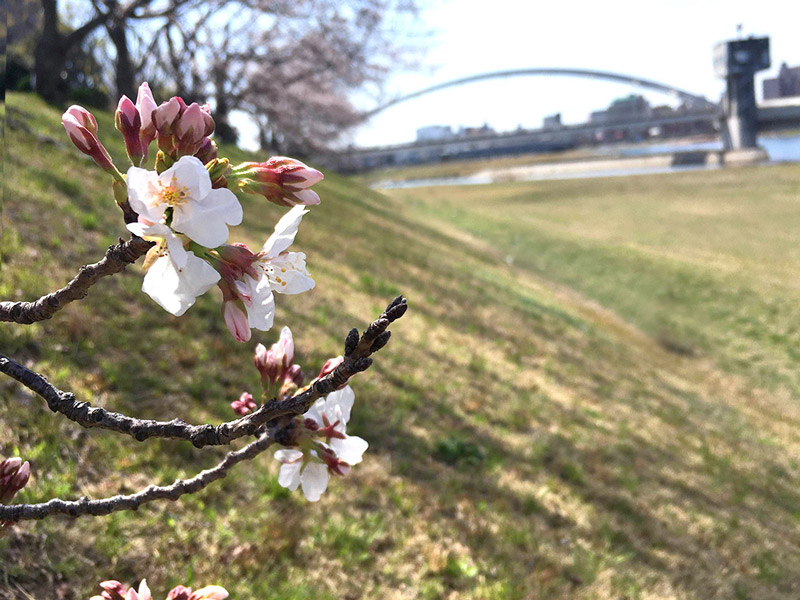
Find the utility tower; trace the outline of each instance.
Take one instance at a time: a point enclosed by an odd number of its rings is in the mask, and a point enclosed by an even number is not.
[[[770,67],[769,37],[757,38],[751,37],[717,43],[714,49],[714,69],[717,76],[726,80],[727,86],[723,101],[725,120],[723,130],[723,138],[726,150],[741,150],[757,147],[758,118],[755,94],[754,76],[756,72]]]

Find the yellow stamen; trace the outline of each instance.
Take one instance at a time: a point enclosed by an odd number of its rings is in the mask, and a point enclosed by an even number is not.
[[[189,198],[189,190],[184,186],[178,186],[175,176],[173,177],[170,185],[165,185],[163,182],[159,181],[161,199],[170,206],[178,206],[184,204]]]

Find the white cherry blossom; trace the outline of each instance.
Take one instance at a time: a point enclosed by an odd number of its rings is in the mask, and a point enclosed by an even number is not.
[[[246,273],[233,282],[232,286],[247,310],[249,324],[251,328],[266,331],[270,330],[273,324],[275,308],[273,292],[288,294],[298,294],[312,289],[315,283],[305,268],[305,254],[285,251],[295,239],[299,225],[304,214],[309,211],[298,205],[286,213],[276,225],[273,233],[253,260],[251,273],[255,271],[256,277]]]
[[[136,235],[159,243],[151,251],[153,255],[148,254],[148,259],[157,256],[149,268],[144,278],[142,290],[168,312],[176,316],[181,316],[193,305],[197,297],[205,293],[219,281],[220,275],[208,262],[196,256],[193,252],[185,250],[179,238],[163,223],[151,223],[140,217],[140,222],[128,224],[127,228]]]
[[[306,269],[305,262],[305,254],[297,252],[288,252],[287,248],[293,243],[303,216],[309,211],[302,206],[295,206],[284,215],[276,225],[273,233],[265,243],[252,266],[264,277],[268,279],[270,288],[274,291],[286,294],[298,294],[312,289],[315,283]]]
[[[331,393],[326,398],[317,400],[303,416],[304,419],[313,421],[318,429],[331,428],[337,433],[325,442],[315,441],[317,449],[305,452],[296,448],[279,449],[273,456],[282,463],[278,480],[280,485],[293,491],[301,487],[306,498],[315,503],[327,488],[330,469],[345,476],[352,466],[362,461],[363,453],[368,449],[368,443],[360,437],[346,435],[346,424],[349,419],[354,401],[354,394],[349,385],[342,389]]]
[[[224,243],[228,237],[228,225],[239,225],[242,219],[242,208],[234,193],[225,188],[213,189],[208,171],[200,160],[192,156],[183,156],[172,166],[160,174],[136,167],[129,168],[126,178],[130,205],[138,215],[151,222],[158,223],[163,221],[167,209],[172,208],[171,228],[184,234],[199,244],[208,248],[214,248]]]
[[[278,479],[279,485],[293,491],[302,485],[302,491],[309,502],[317,502],[327,488],[329,477],[327,466],[318,460],[315,452],[311,451],[312,457],[310,461],[302,451],[290,447],[290,449],[281,449],[275,452],[274,457],[282,463]]]
[[[361,462],[363,453],[367,450],[368,444],[364,439],[357,436],[346,436],[346,424],[349,420],[354,400],[354,392],[349,385],[342,389],[331,393],[326,398],[317,400],[304,415],[305,418],[314,420],[320,428],[333,425],[335,430],[344,435],[343,439],[335,437],[329,440],[328,444],[338,458],[351,466]]]

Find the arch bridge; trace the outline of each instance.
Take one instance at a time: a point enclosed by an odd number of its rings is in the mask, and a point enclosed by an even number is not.
[[[667,84],[661,83],[655,81],[617,73],[596,70],[561,68],[524,68],[526,69],[503,70],[473,75],[452,80],[429,87],[394,99],[362,114],[365,120],[398,104],[432,93],[440,91],[445,89],[493,79],[502,79],[527,76],[563,76],[596,79],[616,82],[656,91],[677,97],[691,105],[706,108],[718,106],[704,97]]]

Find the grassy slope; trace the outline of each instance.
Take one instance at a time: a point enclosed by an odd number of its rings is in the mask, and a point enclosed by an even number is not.
[[[399,290],[409,297],[411,308],[372,370],[354,382],[358,402],[351,429],[372,443],[367,459],[314,506],[276,486],[276,466],[268,455],[239,467],[229,478],[176,504],[157,503],[135,513],[75,521],[58,518],[18,526],[0,544],[0,597],[86,598],[96,581],[113,576],[129,581],[147,576],[153,590],[218,581],[240,599],[283,598],[796,598],[799,587],[800,428],[789,343],[772,340],[775,322],[788,326],[796,309],[778,301],[788,292],[781,261],[793,248],[772,232],[760,257],[770,268],[734,269],[744,294],[711,288],[723,307],[746,306],[740,319],[768,323],[769,339],[727,343],[699,295],[657,329],[664,312],[650,307],[636,281],[643,276],[682,291],[679,254],[705,251],[685,232],[671,243],[666,225],[662,229],[669,255],[651,244],[649,254],[636,248],[638,229],[605,226],[626,208],[660,224],[659,204],[632,204],[647,185],[674,191],[708,190],[693,176],[592,181],[594,208],[567,182],[503,187],[491,198],[484,187],[459,191],[459,201],[430,190],[383,196],[331,175],[319,188],[324,202],[306,217],[295,248],[306,252],[318,288],[304,296],[279,298],[276,326],[291,325],[302,362],[310,372],[341,347],[341,336],[353,325],[363,326]],[[35,365],[56,383],[105,406],[153,418],[227,419],[230,401],[256,384],[249,345],[237,345],[224,330],[214,293],[200,299],[184,318],[174,320],[139,292],[141,273],[137,267],[96,285],[86,301],[70,306],[51,321],[24,328],[0,325],[0,348]],[[66,143],[57,114],[28,96],[10,97],[0,298],[31,299],[64,283],[81,263],[94,260],[123,232],[103,177]],[[19,453],[34,462],[35,479],[22,500],[107,495],[190,474],[214,462],[221,452],[170,442],[137,442],[69,425],[11,382],[0,381],[0,454]],[[783,228],[790,227],[797,172],[779,168],[761,182]],[[245,198],[246,221],[234,237],[261,244],[281,210]],[[732,368],[753,347],[764,349],[763,366]],[[700,262],[685,286],[718,284]],[[749,171],[728,171],[730,191],[748,190]],[[589,299],[594,298],[657,336],[646,335]],[[112,120],[103,114],[99,129],[111,140]],[[754,225],[730,216],[741,237]],[[773,304],[750,299],[762,286]],[[697,225],[703,243],[712,243],[708,228]],[[666,346],[696,352],[693,357],[664,350]],[[267,344],[277,337],[275,330],[260,337]]]

